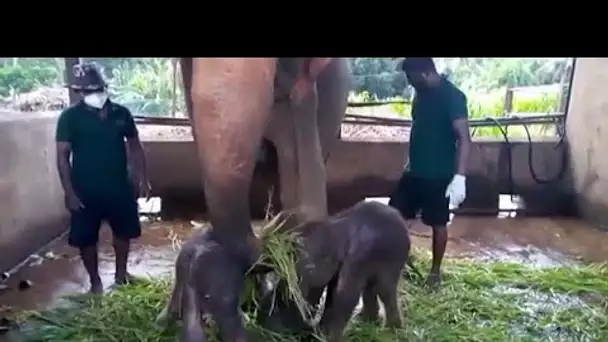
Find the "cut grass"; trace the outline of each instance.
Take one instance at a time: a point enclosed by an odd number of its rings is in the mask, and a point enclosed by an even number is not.
[[[401,281],[400,300],[405,313],[403,329],[392,331],[375,324],[361,322],[355,317],[346,332],[350,341],[430,341],[435,342],[470,341],[608,341],[608,267],[604,265],[539,269],[511,263],[480,263],[470,260],[446,260],[444,268],[444,280],[441,290],[436,293],[430,293],[418,286]],[[175,341],[178,330],[175,326],[163,332],[156,329],[153,322],[156,315],[162,308],[169,295],[170,281],[156,280],[126,287],[102,297],[91,297],[84,295],[72,297],[77,308],[59,309],[38,313],[28,313],[22,317],[34,325],[26,334],[28,341],[118,341],[122,342],[161,341]],[[246,324],[251,331],[262,335],[260,341],[294,341],[293,337],[265,331],[254,325],[253,313],[246,314]],[[426,253],[416,252],[418,268],[428,269],[430,256]]]
[[[312,314],[312,309],[303,296],[299,287],[299,280],[296,270],[297,255],[302,247],[300,238],[297,232],[293,230],[293,226],[289,227],[289,225],[295,225],[298,220],[292,220],[292,214],[284,212],[275,216],[262,230],[260,238],[264,247],[262,255],[253,267],[260,265],[270,266],[274,271],[279,279],[286,285],[281,292],[274,294],[292,300],[296,305],[300,313],[304,317],[310,317]],[[247,292],[255,305],[256,302],[256,296],[255,292]],[[252,279],[248,279],[248,288],[251,289]]]

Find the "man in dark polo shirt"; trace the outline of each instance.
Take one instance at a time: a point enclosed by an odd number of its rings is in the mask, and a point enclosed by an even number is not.
[[[90,278],[92,293],[102,293],[103,287],[98,271],[98,260],[97,245],[100,226],[103,220],[108,221],[113,233],[113,241],[116,257],[116,269],[115,278],[116,284],[124,284],[131,278],[127,272],[127,262],[131,240],[140,236],[141,232],[137,202],[138,192],[141,197],[148,197],[150,188],[145,171],[145,157],[131,113],[127,108],[110,101],[107,94],[107,86],[95,64],[84,63],[75,66],[73,72],[74,80],[69,86],[82,96],[81,101],[67,109],[60,116],[56,127],[57,165],[65,195],[66,205],[71,215],[69,237],[69,244],[79,249],[82,260]],[[125,146],[125,139],[133,160],[135,185],[130,178],[127,166],[127,152]]]
[[[413,124],[410,136],[409,162],[389,203],[400,210],[405,219],[409,221],[415,219],[420,211],[422,223],[432,227],[433,233],[432,249],[433,253],[432,267],[426,284],[433,287],[440,285],[441,278],[441,266],[448,238],[446,227],[449,220],[450,207],[458,207],[466,198],[466,170],[471,141],[468,125],[467,99],[464,93],[449,81],[438,74],[432,58],[406,58],[401,65],[409,82],[415,88],[415,96],[412,106],[412,114]]]

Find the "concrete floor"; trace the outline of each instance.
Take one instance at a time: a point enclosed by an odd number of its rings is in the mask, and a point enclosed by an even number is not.
[[[551,266],[582,261],[599,262],[608,260],[608,233],[594,229],[586,224],[574,219],[544,218],[504,218],[456,217],[450,227],[450,237],[447,253],[449,257],[471,257],[484,260],[508,260],[544,266]],[[0,291],[0,307],[16,309],[42,309],[54,305],[63,295],[86,291],[88,284],[87,275],[78,258],[76,251],[66,245],[65,237],[53,243],[37,257],[32,257],[28,263],[9,278],[6,289]],[[187,238],[198,225],[191,222],[173,221],[169,222],[144,222],[144,234],[134,245],[129,262],[129,271],[138,276],[172,276],[174,259],[179,248],[179,241]],[[102,242],[100,249],[100,270],[105,286],[112,286],[114,273],[114,260],[109,229],[102,229]],[[430,230],[418,223],[412,230],[412,239],[415,247],[430,249]],[[33,282],[28,290],[18,291],[17,284],[24,279]]]

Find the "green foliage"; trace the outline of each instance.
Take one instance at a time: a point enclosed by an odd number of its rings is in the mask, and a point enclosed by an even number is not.
[[[389,58],[349,58],[350,67],[354,77],[354,87],[356,92],[359,93],[366,91],[381,99],[402,95],[406,90],[407,82],[403,73],[395,70],[395,63]]]
[[[546,58],[542,59],[520,58],[435,58],[438,69],[452,81],[467,93],[489,92],[507,86],[516,87],[545,85],[558,83],[569,76],[568,72],[571,65],[571,60],[566,58]],[[396,62],[388,58],[350,58],[350,65],[354,78],[356,92],[367,91],[381,99],[398,96],[409,98],[410,94],[404,74],[396,69]]]
[[[505,117],[505,89],[487,94],[468,94],[468,107],[470,119],[482,119],[488,117]],[[539,114],[555,112],[559,104],[559,95],[556,93],[541,93],[533,95],[521,94],[516,94],[513,99],[512,108],[512,112],[517,113],[537,113]],[[395,103],[387,105],[391,111],[404,118],[411,118],[411,104],[407,103]],[[356,95],[352,93],[348,101],[357,102],[371,102],[378,101],[378,98],[366,91]],[[502,136],[499,127],[485,127],[474,130],[475,136],[493,136],[498,137]],[[513,127],[508,130],[508,136],[514,136],[523,137],[525,133],[522,127]],[[405,99],[397,96],[385,100],[392,101],[404,101]],[[531,130],[533,135],[538,134],[539,129]],[[548,127],[541,127],[541,131],[546,131]]]
[[[167,58],[156,58],[146,63],[140,63],[124,62],[113,67],[109,78],[111,83],[110,91],[114,99],[118,102],[126,106],[134,113],[144,113],[148,115],[165,115],[171,113],[174,99],[175,99],[176,111],[180,112],[184,112],[185,104],[183,97],[183,92],[181,86],[181,78],[176,80],[175,97],[173,91],[174,84],[173,69],[174,64]]]
[[[29,92],[40,86],[48,86],[54,84],[60,84],[62,77],[62,70],[57,68],[57,61],[53,58],[25,58],[15,59],[3,58],[0,62],[0,96],[9,96],[15,93]]]
[[[567,59],[493,58],[435,58],[438,68],[468,95],[470,118],[504,115],[504,87],[530,86],[563,83],[567,79],[571,61]],[[110,58],[88,57],[83,60],[96,62],[101,66],[108,81],[113,98],[128,107],[135,113],[150,115],[169,115],[174,111],[184,114],[185,108],[180,74],[176,74],[177,82],[174,95],[174,65],[170,58]],[[359,102],[404,100],[412,95],[403,72],[396,70],[396,61],[389,58],[350,58],[349,62],[354,78],[354,92],[348,100]],[[60,86],[64,84],[64,58],[10,58],[0,58],[0,96],[5,97],[34,90],[41,86]],[[554,112],[558,106],[557,94],[526,95],[517,93],[515,97],[513,112]],[[394,113],[407,118],[411,110],[410,105],[398,103],[382,108],[373,108],[375,112]],[[497,131],[492,128],[476,130],[477,135],[494,135]]]
[[[568,77],[568,71],[571,66],[571,59],[565,58],[444,58],[437,58],[438,62],[444,67],[443,72],[456,84],[467,91],[484,92],[507,86],[516,87],[545,85],[559,83],[563,77]]]

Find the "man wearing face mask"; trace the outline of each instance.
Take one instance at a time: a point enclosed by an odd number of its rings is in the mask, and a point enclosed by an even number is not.
[[[450,207],[458,207],[466,198],[466,170],[471,141],[468,125],[467,99],[464,93],[449,81],[438,74],[432,58],[407,58],[400,65],[410,84],[415,88],[415,95],[412,105],[412,117],[413,123],[410,136],[409,162],[389,203],[400,211],[410,225],[420,211],[422,223],[432,227],[433,232],[432,246],[433,254],[432,267],[426,284],[434,288],[441,283],[441,266],[448,238],[446,227],[449,220]]]
[[[97,245],[100,226],[103,220],[108,221],[113,233],[113,241],[116,257],[116,267],[115,280],[118,285],[128,282],[131,278],[127,272],[127,262],[131,240],[141,235],[136,191],[142,197],[149,197],[150,187],[145,170],[145,158],[133,117],[128,109],[108,99],[107,86],[95,64],[83,63],[73,67],[73,80],[68,86],[81,95],[82,100],[60,114],[56,129],[57,167],[65,195],[66,206],[71,215],[70,223],[69,244],[79,249],[82,260],[90,278],[92,293],[102,293],[103,287],[98,271],[98,260]],[[127,150],[125,146],[126,139],[129,154],[133,159],[135,187],[129,175],[127,164]]]

